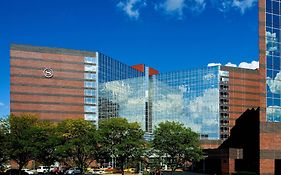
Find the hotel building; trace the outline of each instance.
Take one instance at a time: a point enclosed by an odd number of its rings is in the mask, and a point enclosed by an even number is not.
[[[88,52],[21,45],[12,45],[11,50],[11,113],[15,114],[24,113],[35,113],[42,119],[56,121],[73,118],[82,118],[96,123],[100,118],[123,117],[131,121],[137,121],[147,133],[152,133],[154,126],[165,120],[171,120],[178,121],[200,133],[202,139],[212,140],[225,139],[229,137],[229,129],[234,125],[233,121],[248,108],[258,107],[258,71],[220,66],[209,67],[197,69],[164,73],[160,73],[156,70],[142,65],[129,66],[98,52]]]
[[[155,126],[163,121],[170,120],[179,122],[199,133],[202,142],[202,146],[206,149],[217,149],[223,141],[229,138],[231,129],[235,124],[235,120],[248,109],[259,107],[259,70],[254,70],[222,66],[215,66],[189,70],[161,73],[154,69],[141,64],[130,66],[122,63],[99,52],[90,52],[23,45],[12,45],[10,54],[11,72],[11,114],[30,113],[37,114],[40,118],[46,120],[59,121],[67,119],[83,118],[97,124],[99,119],[115,117],[123,117],[132,122],[139,122],[146,133],[145,137],[149,140]]]
[[[202,146],[208,155],[205,161],[199,167],[204,164],[204,171],[211,173],[228,174],[239,171],[250,171],[259,174],[281,174],[281,72],[281,44],[280,39],[281,27],[281,2],[276,0],[259,0],[259,48],[260,64],[259,69],[255,70],[223,66],[216,66],[197,69],[160,73],[156,70],[141,64],[131,66],[120,62],[99,52],[93,52],[31,46],[25,45],[12,45],[10,53],[10,96],[11,114],[30,113],[37,114],[41,119],[56,121],[67,119],[83,118],[97,124],[99,119],[115,117],[124,117],[131,122],[135,121],[140,123],[142,128],[146,133],[145,138],[150,139],[155,126],[161,122],[167,120],[180,122],[196,131],[200,136]]]

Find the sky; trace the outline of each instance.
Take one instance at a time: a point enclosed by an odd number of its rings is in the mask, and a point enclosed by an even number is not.
[[[9,112],[9,49],[11,43],[82,50],[91,51],[98,51],[129,65],[143,63],[162,72],[195,68],[218,64],[251,68],[258,65],[258,43],[258,17],[257,0],[0,0],[0,65],[1,69],[0,82],[0,117],[7,116]]]

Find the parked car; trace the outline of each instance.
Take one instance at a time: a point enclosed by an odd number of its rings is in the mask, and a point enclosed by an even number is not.
[[[46,173],[50,171],[50,167],[46,166],[40,166],[37,168],[37,172],[38,174],[42,173]]]
[[[94,169],[92,173],[92,174],[97,175],[101,175],[106,173],[105,170],[99,169]]]
[[[135,168],[127,168],[129,169],[125,169],[124,172],[135,173]]]
[[[70,175],[77,174],[81,174],[82,173],[80,169],[76,167],[77,168],[71,168],[66,171],[65,174],[72,174]]]
[[[18,175],[19,174],[19,170],[17,169],[8,169],[5,173],[5,175]],[[21,175],[30,175],[28,173],[23,170],[21,170]]]
[[[30,175],[35,173],[34,172],[28,169],[21,169],[24,171]]]
[[[59,167],[51,166],[50,171],[51,173],[55,174],[59,174],[60,172],[60,168]]]

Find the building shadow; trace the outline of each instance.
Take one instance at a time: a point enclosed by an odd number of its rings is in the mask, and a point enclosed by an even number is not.
[[[259,170],[259,128],[260,124],[259,119],[259,108],[255,109],[247,109],[235,122],[235,126],[231,129],[229,138],[228,138],[222,143],[221,143],[217,149],[205,149],[204,151],[206,155],[204,160],[197,164],[196,168],[198,171],[210,174],[231,174],[235,172],[250,172],[254,174],[258,174]]]

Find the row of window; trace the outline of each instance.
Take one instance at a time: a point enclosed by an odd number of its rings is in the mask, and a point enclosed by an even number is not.
[[[85,57],[84,59],[84,63],[88,63],[93,64],[97,63],[97,58],[91,57]]]
[[[84,103],[87,104],[96,104],[96,98],[86,97],[84,99]]]
[[[96,91],[92,89],[85,89],[84,91],[84,95],[87,96],[95,96],[96,95]]]
[[[87,120],[95,122],[99,121],[98,120],[98,119],[97,115],[93,114],[84,114],[84,119]]]
[[[96,94],[96,90],[95,90],[97,85],[96,81],[92,81],[97,79],[97,73],[96,75],[97,68],[96,64],[97,62],[97,58],[91,57],[85,57],[84,60],[84,72],[85,70],[84,77],[84,97],[84,112],[87,113],[91,113],[89,114],[85,114],[84,117],[87,120],[93,121],[97,121],[98,120],[97,116]]]
[[[97,83],[92,81],[84,81],[84,87],[87,88],[96,88]]]
[[[89,80],[95,80],[97,78],[96,73],[84,73],[84,79]]]
[[[92,113],[97,112],[97,107],[95,106],[85,105],[84,108],[84,112],[87,113]]]
[[[86,69],[83,69],[87,72],[96,72],[96,66],[95,65],[91,65],[85,64],[84,67]]]

